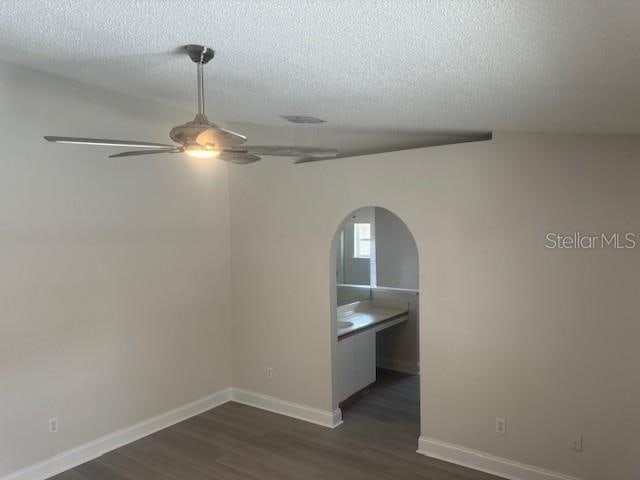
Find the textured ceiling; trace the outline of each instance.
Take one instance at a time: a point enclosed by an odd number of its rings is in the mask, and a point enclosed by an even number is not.
[[[187,0],[144,1],[122,0],[46,1],[0,0],[0,58],[137,96],[146,97],[190,109],[194,108],[195,68],[186,57],[175,53],[176,47],[188,43],[203,43],[216,49],[216,58],[206,67],[208,116],[224,122],[244,122],[274,126],[285,125],[282,114],[314,115],[328,121],[322,128],[346,127],[356,132],[415,133],[430,130],[501,130],[621,133],[640,132],[640,27],[640,1],[570,1],[377,1],[355,0],[221,1]]]

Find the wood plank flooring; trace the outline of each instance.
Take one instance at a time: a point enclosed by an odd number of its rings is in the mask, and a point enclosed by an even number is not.
[[[499,480],[494,476],[415,454],[419,432],[418,377],[382,372],[366,397],[343,413],[345,424],[333,430],[235,403],[228,403],[125,446],[52,478],[58,480],[345,480]]]

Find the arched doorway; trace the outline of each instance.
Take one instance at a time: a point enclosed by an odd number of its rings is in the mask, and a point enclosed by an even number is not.
[[[412,234],[401,218],[385,208],[373,206],[360,208],[349,213],[338,226],[331,247],[331,333],[333,408],[342,410],[343,421],[349,422],[351,408],[361,422],[366,415],[399,415],[405,420],[415,420],[407,429],[415,443],[415,434],[419,434],[420,362],[419,353],[419,261],[416,243]],[[393,407],[394,411],[381,412],[385,402]],[[397,402],[392,399],[397,394]]]

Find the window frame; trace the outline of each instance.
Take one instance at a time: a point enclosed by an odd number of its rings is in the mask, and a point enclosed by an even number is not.
[[[372,237],[371,232],[372,222],[354,222],[353,227],[353,237],[354,239],[353,256],[354,259],[371,259]],[[364,237],[361,235],[360,228],[361,225],[367,225],[369,229],[368,237]],[[368,250],[368,254],[364,254],[361,245],[364,242],[368,243],[369,248]]]

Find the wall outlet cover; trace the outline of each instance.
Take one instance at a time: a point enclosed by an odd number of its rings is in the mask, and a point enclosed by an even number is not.
[[[49,429],[49,433],[53,434],[58,432],[58,418],[56,417],[52,417],[54,418],[50,418],[48,423]]]
[[[500,417],[496,417],[495,422],[495,429],[496,433],[501,434],[505,434],[506,432],[506,421],[504,418]]]
[[[583,448],[583,438],[582,434],[575,434],[573,438],[571,444],[571,449],[577,452],[582,452]]]

